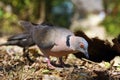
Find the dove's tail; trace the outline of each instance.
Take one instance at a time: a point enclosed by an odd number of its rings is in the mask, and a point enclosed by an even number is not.
[[[0,46],[4,46],[15,45],[19,42],[17,41],[8,41],[8,42],[0,44]]]

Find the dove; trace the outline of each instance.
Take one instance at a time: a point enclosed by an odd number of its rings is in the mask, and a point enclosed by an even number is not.
[[[28,21],[20,21],[19,23],[28,31],[36,45],[37,45],[43,54],[46,58],[47,63],[48,67],[49,68],[54,69],[55,67],[50,63],[50,59],[49,56],[59,57],[60,63],[63,64],[64,62],[62,60],[62,56],[65,56],[71,53],[81,52],[88,58],[89,58],[88,49],[88,43],[84,38],[73,35],[75,34],[69,30],[65,28],[59,27],[53,25],[43,24],[39,24],[35,25],[32,23]]]

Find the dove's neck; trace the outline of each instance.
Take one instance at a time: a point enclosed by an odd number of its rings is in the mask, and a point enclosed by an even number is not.
[[[68,35],[66,38],[66,44],[69,48],[70,46],[70,39],[71,35]]]
[[[75,49],[75,45],[76,41],[75,38],[76,40],[75,36],[70,36],[69,40],[70,46],[69,46],[74,52]]]

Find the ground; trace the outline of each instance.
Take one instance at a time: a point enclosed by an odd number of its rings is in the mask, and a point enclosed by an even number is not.
[[[84,58],[80,58],[82,59],[77,58],[73,55],[71,54],[65,58],[64,56],[64,62],[68,65],[65,67],[56,66],[55,70],[50,70],[47,68],[47,64],[44,61],[44,57],[39,54],[41,53],[37,50],[33,48],[32,47],[29,51],[29,58],[32,60],[30,60],[23,56],[23,54],[22,49],[16,46],[2,46],[4,47],[0,47],[0,80],[119,80],[120,78],[120,68],[119,64],[118,65],[114,65],[118,62],[115,63],[114,59],[109,62],[111,63],[103,61],[99,63],[94,62],[86,59]],[[51,57],[52,64],[53,63],[58,64],[56,61],[57,59],[53,57]],[[117,59],[119,63],[120,58],[118,57]]]

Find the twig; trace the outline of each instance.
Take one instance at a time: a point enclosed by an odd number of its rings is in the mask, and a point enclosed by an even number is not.
[[[90,63],[97,64],[98,66],[98,63],[96,63],[90,60],[83,58],[81,59]]]

